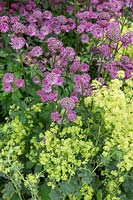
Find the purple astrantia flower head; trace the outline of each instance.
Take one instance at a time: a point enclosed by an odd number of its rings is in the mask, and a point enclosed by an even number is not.
[[[11,38],[11,42],[10,43],[12,48],[18,50],[22,48],[23,48],[26,43],[25,39],[23,37],[19,37],[15,36]]]
[[[81,63],[79,61],[75,60],[74,61],[70,67],[70,72],[74,72],[74,73],[78,71],[80,67]]]
[[[17,22],[19,22],[19,17],[17,16],[10,16],[10,23],[13,24]]]
[[[17,22],[13,24],[11,28],[12,32],[16,33],[14,34],[25,33],[25,27],[22,23],[18,22]]]
[[[45,79],[47,83],[48,81],[49,85],[58,85],[58,86],[62,85],[63,81],[62,76],[61,78],[60,74],[53,72],[47,74]]]
[[[47,101],[48,101],[52,102],[57,101],[58,95],[58,91],[56,90],[54,91],[49,94],[48,93],[48,97]]]
[[[51,93],[52,91],[52,85],[48,83],[45,79],[43,79],[42,84],[42,90],[46,93]]]
[[[37,36],[38,32],[37,27],[35,24],[30,24],[26,27],[25,32],[25,34],[29,35],[30,37]]]
[[[88,43],[89,39],[89,38],[88,34],[82,34],[80,38],[81,42],[84,43]]]
[[[76,112],[72,110],[68,110],[67,115],[68,120],[73,122],[74,121],[76,120]]]
[[[108,12],[101,11],[100,13],[99,11],[98,18],[100,20],[110,20],[111,16]]]
[[[33,10],[32,16],[38,21],[41,21],[43,17],[43,13],[39,10]]]
[[[38,38],[42,40],[43,38],[44,40],[45,36],[49,35],[52,31],[50,26],[46,25],[43,25],[40,29],[38,36]]]
[[[17,79],[15,82],[17,88],[22,88],[24,85],[24,80],[22,79]]]
[[[63,43],[55,38],[53,37],[49,37],[51,38],[48,38],[46,42],[48,46],[48,49],[53,53],[60,52],[63,46]]]
[[[51,115],[51,120],[55,122],[61,123],[62,120],[61,117],[58,112],[52,112]]]
[[[104,36],[104,29],[98,24],[93,24],[90,29],[90,33],[94,36],[92,37],[100,38]]]
[[[12,90],[12,87],[10,83],[4,83],[2,89],[4,90],[2,91],[9,92]]]
[[[121,37],[121,33],[120,29],[119,24],[118,22],[114,22],[110,23],[107,29],[106,33],[106,37],[110,40],[117,43],[118,42],[120,41]]]
[[[72,62],[74,59],[75,53],[74,49],[70,47],[65,47],[67,48],[62,48],[61,54],[60,54],[62,58],[63,56],[63,60],[68,62]]]
[[[67,19],[64,15],[60,15],[56,17],[57,21],[61,24],[66,24],[67,23]]]
[[[8,23],[9,21],[9,17],[7,16],[0,16],[0,22],[3,22]]]
[[[91,78],[90,78],[89,74],[85,74],[81,75],[81,80],[83,84],[89,83]]]
[[[46,10],[43,12],[43,17],[46,21],[47,20],[52,18],[52,13],[50,11]]]
[[[133,31],[130,31],[128,32],[122,36],[122,47],[124,48],[128,47],[129,44],[133,44]]]
[[[8,23],[4,22],[0,22],[0,32],[4,33],[8,32],[9,28]]]
[[[90,71],[89,70],[89,65],[85,63],[81,63],[79,66],[79,71],[83,73]]]
[[[120,60],[122,64],[129,64],[131,62],[129,57],[127,56],[121,56]]]
[[[61,106],[66,110],[70,110],[74,109],[75,105],[75,104],[74,100],[70,97],[71,98],[67,97],[60,100],[60,102]]]
[[[73,13],[74,7],[72,6],[67,6],[67,8],[66,8],[68,13],[71,14]]]
[[[108,44],[101,44],[98,48],[99,53],[101,53],[104,57],[109,58],[110,56],[110,48]]]
[[[84,33],[86,26],[83,24],[81,24],[77,26],[77,32],[80,33]]]
[[[29,51],[30,56],[35,57],[39,57],[43,54],[43,50],[42,47],[38,46],[36,46],[32,48],[30,52]]]
[[[18,8],[18,4],[16,3],[11,3],[10,7],[14,10],[17,10]]]
[[[107,20],[97,20],[97,24],[101,26],[103,28],[104,28],[108,27],[109,23]]]
[[[8,73],[8,72],[4,74],[3,78],[3,82],[6,83],[12,83],[14,80],[14,74],[12,73]]]

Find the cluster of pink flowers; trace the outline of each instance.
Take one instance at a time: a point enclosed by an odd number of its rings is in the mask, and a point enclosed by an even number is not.
[[[63,121],[63,112],[69,121],[76,121],[76,103],[80,101],[80,97],[88,96],[92,94],[91,79],[92,77],[101,82],[101,87],[105,82],[103,75],[106,71],[111,78],[117,78],[118,71],[122,68],[125,72],[125,76],[124,79],[130,78],[133,71],[133,61],[127,56],[122,56],[119,62],[114,61],[115,54],[118,49],[118,43],[121,42],[122,49],[128,47],[128,45],[133,43],[133,32],[130,31],[123,35],[121,33],[122,22],[119,20],[125,7],[131,8],[131,0],[109,0],[105,1],[101,0],[90,0],[87,8],[84,6],[89,1],[78,1],[78,9],[74,8],[70,2],[66,3],[64,13],[67,13],[67,15],[60,14],[59,16],[54,16],[51,10],[42,9],[36,5],[35,1],[31,0],[23,0],[22,2],[16,1],[10,4],[9,15],[6,15],[6,11],[5,9],[6,4],[2,2],[0,4],[0,11],[4,13],[5,15],[0,16],[0,33],[9,35],[10,42],[9,46],[20,54],[22,64],[25,71],[30,71],[32,81],[37,89],[37,94],[43,103],[52,103],[56,104],[54,110],[51,114],[51,120],[60,123]],[[6,93],[12,91],[14,87],[21,88],[24,84],[24,79],[19,79],[15,80],[13,72],[3,74],[3,89]],[[59,4],[67,1],[49,0],[48,3],[53,4],[58,8]],[[85,50],[85,56],[81,54]],[[69,42],[71,36],[72,41],[70,44]],[[45,6],[45,2],[40,4]],[[21,71],[21,76],[25,75]],[[96,71],[96,75],[94,75],[94,71]],[[19,15],[15,16],[17,12]]]
[[[8,92],[12,91],[13,87],[12,84],[15,83],[15,86],[18,88],[22,88],[24,85],[24,80],[22,79],[16,79],[16,81],[13,73],[8,73],[8,72],[4,74],[3,77],[2,82],[3,80],[3,88],[2,86],[3,91]]]

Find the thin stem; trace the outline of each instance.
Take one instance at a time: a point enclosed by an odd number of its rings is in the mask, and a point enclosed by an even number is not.
[[[18,53],[21,64],[22,68],[22,72],[24,77],[24,81],[26,93],[27,98],[29,101],[30,103],[30,100],[28,90],[27,84],[26,75],[24,68],[22,57],[19,51],[17,51]]]
[[[14,180],[12,179],[10,179],[14,186],[19,197],[19,200],[23,200],[23,199],[19,190]]]

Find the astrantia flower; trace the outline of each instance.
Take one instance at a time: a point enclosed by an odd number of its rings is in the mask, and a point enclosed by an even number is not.
[[[106,37],[110,40],[117,43],[118,42],[120,41],[121,37],[121,33],[119,25],[117,22],[112,22],[108,27],[106,34]]]
[[[101,11],[98,15],[98,19],[103,20],[109,20],[111,17],[109,13],[107,12],[102,11],[102,13]]]
[[[7,16],[0,16],[0,22],[3,22],[8,23],[9,21],[9,17]]]
[[[50,11],[46,10],[43,12],[43,18],[48,20],[49,19],[53,18],[52,17],[52,13]]]
[[[75,53],[74,49],[70,47],[65,47],[67,48],[62,48],[61,54],[61,58],[62,56],[64,60],[70,62],[72,62],[74,59]]]
[[[80,38],[81,42],[84,43],[88,43],[89,39],[88,35],[86,34],[82,34]]]
[[[70,68],[70,72],[77,72],[79,70],[81,63],[79,61],[75,60],[74,61],[71,66]]]
[[[79,67],[79,71],[84,73],[89,71],[89,65],[85,63],[81,63]]]
[[[38,32],[36,25],[32,24],[31,24],[27,26],[25,32],[25,33],[31,37],[35,36],[39,33]]]
[[[0,32],[5,33],[9,30],[9,27],[7,23],[5,22],[0,22]]]
[[[61,78],[60,74],[52,72],[48,74],[47,75],[45,80],[50,84],[48,85],[58,85],[58,86],[62,85],[63,81],[62,76]]]
[[[123,64],[129,64],[130,62],[130,58],[127,56],[121,56],[120,60],[122,63]]]
[[[25,31],[25,27],[22,23],[18,22],[17,22],[13,24],[11,29],[14,33],[19,34],[20,33],[24,33]]]
[[[129,31],[131,32],[128,32],[122,36],[122,47],[124,48],[128,47],[129,44],[133,44],[133,31]]]
[[[43,54],[43,50],[42,47],[38,46],[34,46],[36,47],[33,47],[29,54],[33,57],[39,57]]]
[[[41,27],[40,30],[39,34],[38,35],[39,39],[44,39],[45,37],[46,36],[52,32],[51,28],[52,27],[48,26],[45,25]]]
[[[35,19],[40,21],[42,19],[43,15],[43,13],[39,10],[34,10],[32,15]]]
[[[61,123],[61,119],[62,120],[58,112],[52,112],[51,115],[51,120],[55,122]]]
[[[75,107],[75,103],[73,99],[70,97],[71,98],[67,97],[60,100],[60,102],[61,106],[66,110],[71,110]]]
[[[70,14],[72,14],[74,9],[73,6],[67,6],[67,12]]]
[[[99,53],[101,53],[104,57],[109,58],[110,54],[110,49],[108,44],[101,44],[98,48]]]
[[[10,23],[13,24],[17,22],[19,22],[19,17],[17,16],[10,16]]]
[[[48,38],[46,42],[47,42],[48,48],[51,52],[56,53],[57,51],[60,52],[63,46],[63,43],[55,38],[53,37],[49,37],[51,38]]]
[[[11,38],[11,42],[10,43],[12,48],[17,50],[23,48],[26,43],[25,39],[23,37],[19,37],[15,36]]]
[[[103,37],[104,33],[104,29],[98,24],[93,24],[90,29],[90,31],[93,36],[94,37],[98,38]]]
[[[6,83],[12,83],[14,80],[14,75],[11,73],[5,73],[3,77],[3,82]]]
[[[12,89],[12,87],[10,83],[4,83],[2,89],[6,92],[10,92]]]
[[[23,87],[24,83],[24,80],[22,79],[17,79],[15,82],[17,88],[19,88]]]
[[[68,120],[71,121],[75,121],[76,119],[76,112],[72,110],[69,110],[67,113]]]

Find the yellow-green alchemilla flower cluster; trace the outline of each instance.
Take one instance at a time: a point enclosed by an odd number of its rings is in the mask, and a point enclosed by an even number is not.
[[[111,81],[108,87],[105,86],[101,89],[93,94],[92,97],[85,98],[85,102],[86,108],[93,100],[93,105],[92,112],[102,108],[101,116],[104,121],[104,125],[105,131],[101,126],[101,131],[104,130],[101,134],[106,134],[104,138],[104,142],[102,154],[102,158],[106,165],[106,169],[102,171],[102,175],[107,178],[103,179],[103,183],[106,188],[108,194],[106,198],[108,200],[117,199],[121,192],[119,187],[124,181],[124,177],[123,175],[130,171],[133,167],[133,125],[132,121],[133,117],[133,102],[131,98],[131,94],[129,94],[129,89],[132,94],[131,88],[133,85],[133,79],[131,78],[123,85],[123,81],[116,79]],[[124,91],[121,90],[122,87],[124,87]]]
[[[5,124],[2,129],[3,137],[2,146],[3,146],[1,150],[1,155],[3,156],[7,154],[8,154],[9,149],[13,148],[12,149],[13,153],[12,154],[12,158],[17,158],[17,156],[22,155],[24,153],[26,140],[25,139],[29,133],[29,129],[23,125],[21,121],[20,121],[18,116],[16,116],[13,120],[6,123]]]
[[[77,120],[75,124],[75,126],[70,126],[66,127],[61,130],[59,126],[54,124],[52,124],[50,130],[49,130],[44,133],[44,148],[40,154],[40,164],[44,166],[44,168],[48,174],[49,178],[53,181],[54,181],[58,182],[62,180],[67,180],[70,176],[74,175],[76,171],[80,166],[84,166],[93,157],[95,153],[95,149],[93,144],[91,140],[90,139],[86,139],[86,136],[84,131],[82,127],[81,119],[77,117]]]

